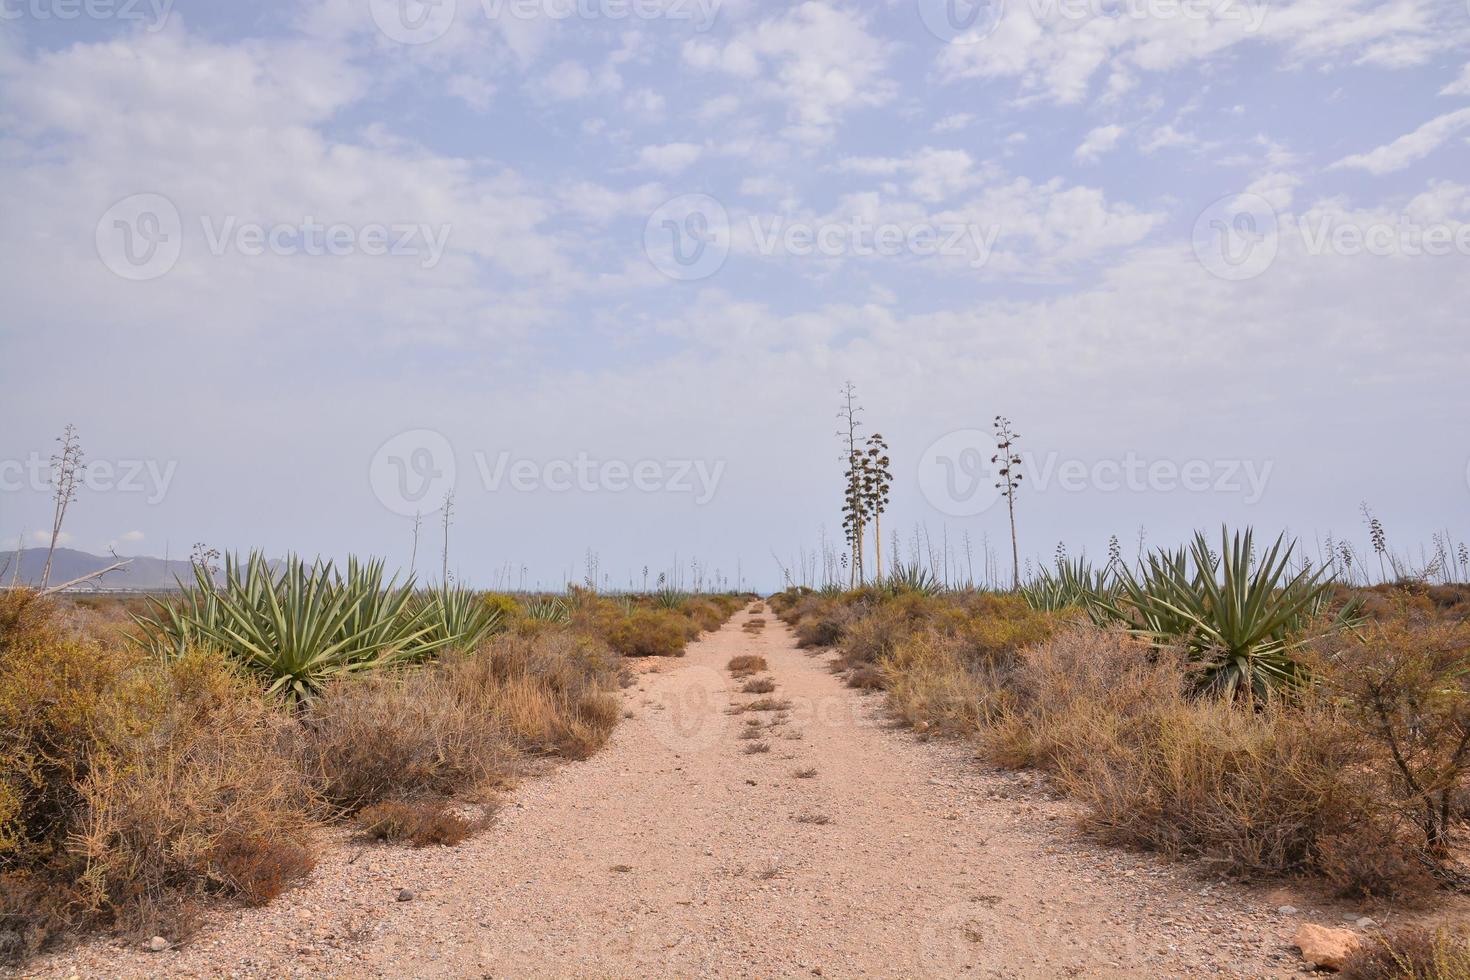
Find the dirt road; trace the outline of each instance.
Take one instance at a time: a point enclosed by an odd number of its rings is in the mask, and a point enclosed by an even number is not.
[[[1049,800],[1033,779],[979,767],[959,744],[925,744],[886,725],[879,697],[845,689],[820,657],[796,649],[789,632],[768,613],[764,632],[748,635],[743,612],[719,632],[692,645],[686,658],[652,664],[625,693],[627,716],[603,753],[524,784],[490,830],[455,849],[340,846],[307,883],[265,908],[217,913],[193,944],[158,954],[102,941],[38,963],[37,976],[620,977],[632,976],[1051,977],[1281,976],[1301,969],[1284,944],[1300,919],[1277,912],[1277,899],[1199,878],[1188,868],[1086,845],[1069,828],[1067,804]],[[744,652],[764,655],[786,711],[729,712],[762,696],[739,693],[724,665]]]

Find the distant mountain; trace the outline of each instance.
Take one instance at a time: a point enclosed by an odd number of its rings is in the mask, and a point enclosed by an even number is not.
[[[177,589],[177,579],[188,583],[194,579],[188,560],[167,560],[139,555],[131,559],[131,563],[122,568],[77,586],[77,590],[98,590],[159,591]],[[88,574],[131,556],[99,556],[72,549],[58,547],[54,555],[49,583],[54,586]],[[22,584],[39,585],[48,552],[43,548],[30,548],[21,550],[18,579]],[[10,585],[16,575],[16,551],[0,551],[0,586]]]

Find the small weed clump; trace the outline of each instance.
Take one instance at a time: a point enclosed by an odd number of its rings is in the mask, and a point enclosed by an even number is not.
[[[401,801],[384,801],[363,809],[357,816],[357,824],[364,835],[373,839],[391,842],[407,842],[418,848],[434,845],[453,846],[468,838],[475,830],[475,823],[454,813],[441,801],[412,803]]]
[[[1470,943],[1446,930],[1402,929],[1364,944],[1345,963],[1340,975],[1346,980],[1459,980],[1470,975]]]
[[[740,655],[730,659],[727,665],[727,669],[736,679],[746,677],[767,670],[768,664],[764,657],[757,655]]]
[[[742,693],[751,694],[767,694],[773,692],[776,688],[775,682],[769,678],[753,678],[745,683],[741,689]]]

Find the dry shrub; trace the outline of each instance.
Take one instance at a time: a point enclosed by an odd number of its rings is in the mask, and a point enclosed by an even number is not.
[[[727,669],[736,678],[745,677],[768,669],[767,660],[761,655],[739,655],[730,659],[727,664]]]
[[[843,654],[849,665],[874,664],[891,655],[899,642],[922,628],[938,607],[937,600],[915,593],[906,593],[879,604],[849,624],[843,636]]]
[[[728,613],[713,601],[700,597],[694,597],[686,600],[680,604],[679,611],[693,622],[701,631],[710,632],[717,631],[728,617]]]
[[[676,612],[660,609],[636,609],[606,627],[604,634],[609,645],[619,654],[631,657],[654,656],[681,656],[689,639],[692,621]]]
[[[468,838],[476,828],[476,824],[452,812],[442,800],[409,802],[393,800],[377,803],[361,811],[357,818],[358,826],[365,835],[373,839],[395,842],[406,841],[416,847],[435,845],[452,846]]]
[[[1470,943],[1444,930],[1432,931],[1420,927],[1399,930],[1364,944],[1345,963],[1340,975],[1346,980],[1463,980],[1470,975]]]
[[[84,883],[92,906],[151,929],[150,916],[173,896],[210,889],[236,895],[251,903],[264,903],[309,871],[313,864],[309,835],[314,798],[300,770],[296,754],[296,725],[219,657],[193,653],[162,669],[138,672],[119,699],[119,716],[108,720],[113,734],[105,751],[96,755],[81,789],[86,806],[76,828],[73,849],[86,865]]]
[[[741,688],[742,693],[751,694],[767,694],[772,692],[776,689],[776,685],[774,681],[768,678],[758,678],[747,681]]]
[[[52,602],[23,593],[0,593],[0,868],[4,930],[21,937],[5,943],[11,953],[32,951],[56,928],[87,919],[129,928],[180,928],[191,898],[209,890],[264,902],[310,869],[309,818],[313,800],[294,756],[293,723],[221,660],[196,653],[166,665],[144,659],[124,648],[78,635],[65,627]]]
[[[809,596],[802,599],[793,607],[794,627],[799,647],[806,648],[835,646],[842,640],[845,628],[855,617],[854,611],[839,599],[821,596]]]
[[[965,645],[958,638],[934,631],[925,631],[906,637],[879,666],[883,685],[888,689],[890,707],[904,722],[921,730],[950,734],[969,733],[977,730],[996,691],[999,681],[995,665],[983,661],[969,659]]]
[[[994,728],[981,737],[992,757],[1007,764],[1037,764],[1051,769],[1063,790],[1087,804],[1083,826],[1105,841],[1203,858],[1225,872],[1274,874],[1307,868],[1322,869],[1323,846],[1357,826],[1378,825],[1355,777],[1363,762],[1361,743],[1334,704],[1308,695],[1291,704],[1276,702],[1255,713],[1221,701],[1190,699],[1190,678],[1181,662],[1118,633],[1077,627],[1023,653],[1010,674],[1007,696]],[[1392,836],[1378,839],[1377,848],[1394,846]]]
[[[1450,857],[1452,827],[1457,819],[1457,803],[1470,775],[1470,631],[1461,623],[1449,623],[1408,611],[1364,625],[1361,629],[1327,637],[1314,644],[1316,672],[1340,699],[1353,726],[1374,748],[1375,796],[1383,801],[1396,822],[1418,829],[1416,843],[1428,862],[1442,862]]]
[[[484,790],[503,784],[517,769],[516,750],[583,758],[605,743],[617,721],[616,664],[608,649],[593,638],[565,630],[498,635],[473,653],[449,655],[438,664],[404,673],[353,678],[331,686],[311,708],[305,741],[308,766],[329,802],[351,812],[385,799]]]
[[[743,711],[762,712],[781,712],[788,711],[793,707],[793,703],[786,699],[780,699],[768,697],[763,697],[743,706]]]

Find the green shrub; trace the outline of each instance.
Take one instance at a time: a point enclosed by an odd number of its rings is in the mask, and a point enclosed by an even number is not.
[[[612,649],[623,656],[635,657],[650,656],[679,656],[683,654],[685,645],[690,638],[691,621],[679,613],[663,609],[637,609],[614,620],[605,630],[605,636]]]

